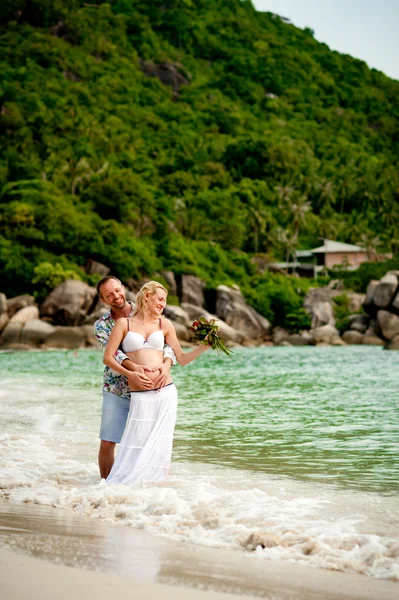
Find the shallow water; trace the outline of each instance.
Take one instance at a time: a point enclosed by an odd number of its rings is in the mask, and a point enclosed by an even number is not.
[[[235,350],[232,360],[208,353],[184,369],[174,368],[173,373],[180,399],[171,477],[166,483],[130,487],[99,484],[96,460],[101,404],[102,361],[100,351],[61,351],[0,354],[2,381],[0,392],[3,425],[0,437],[0,452],[4,459],[0,475],[1,495],[15,502],[29,502],[66,508],[109,522],[119,522],[163,536],[211,547],[247,551],[257,548],[253,555],[271,560],[283,560],[311,566],[363,573],[399,581],[399,354],[371,347],[310,348],[244,348]]]

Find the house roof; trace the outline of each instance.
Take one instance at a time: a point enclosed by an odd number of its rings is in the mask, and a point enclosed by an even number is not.
[[[364,252],[364,249],[356,245],[348,244],[330,240],[326,239],[325,238],[323,246],[317,247],[319,248],[312,249],[312,253],[316,254],[319,253],[340,253],[345,252]]]

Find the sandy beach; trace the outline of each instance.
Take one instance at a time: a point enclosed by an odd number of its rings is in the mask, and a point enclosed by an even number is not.
[[[238,596],[266,598],[272,600],[397,600],[399,584],[358,575],[304,567],[275,561],[265,561],[233,551],[209,549],[166,539],[124,526],[112,525],[77,515],[70,511],[28,504],[15,504],[3,501],[0,505],[0,535],[1,595],[8,600],[30,600],[54,598],[55,593],[60,600],[75,598],[108,598],[111,590],[113,596],[122,598],[127,594],[144,599],[159,596],[167,598],[194,600],[202,598],[209,600],[234,598]]]

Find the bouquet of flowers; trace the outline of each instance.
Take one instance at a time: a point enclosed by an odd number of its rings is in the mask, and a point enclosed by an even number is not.
[[[219,327],[216,323],[216,319],[207,320],[202,315],[198,320],[194,320],[190,328],[194,335],[194,339],[205,345],[211,345],[212,349],[216,349],[219,355],[221,351],[230,357],[232,353],[232,350],[228,349],[223,341],[218,334]]]

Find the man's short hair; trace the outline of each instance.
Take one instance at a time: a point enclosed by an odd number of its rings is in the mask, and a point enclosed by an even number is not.
[[[101,287],[110,280],[116,280],[120,285],[124,285],[122,283],[117,277],[111,275],[103,278],[98,282],[96,287],[99,297],[102,298],[101,291]]]

